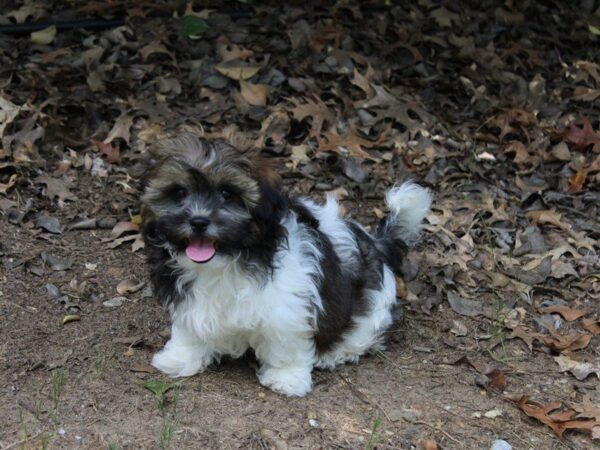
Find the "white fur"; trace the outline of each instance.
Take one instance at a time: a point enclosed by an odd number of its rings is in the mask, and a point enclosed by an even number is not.
[[[261,383],[278,392],[291,396],[302,396],[310,392],[312,384],[311,375],[313,367],[332,369],[343,362],[357,362],[360,356],[373,348],[381,348],[383,334],[392,323],[391,310],[396,301],[394,276],[390,268],[385,266],[381,289],[367,292],[371,307],[364,316],[354,317],[354,325],[333,348],[320,356],[315,349],[314,336],[317,331],[317,315],[324,308],[315,279],[320,277],[320,253],[293,214],[289,214],[283,224],[287,230],[288,244],[278,249],[273,277],[263,284],[241,270],[237,261],[230,257],[218,255],[208,263],[199,265],[191,261],[184,255],[174,255],[173,266],[180,271],[177,289],[186,294],[184,299],[171,308],[172,334],[164,348],[153,357],[152,365],[173,377],[189,376],[202,371],[223,355],[241,356],[249,347],[253,349],[261,365],[257,375]],[[321,207],[310,201],[304,202],[319,221],[319,227],[330,239],[345,268],[358,267],[358,249],[352,233],[339,215],[337,202],[331,198]],[[404,185],[389,192],[387,199],[390,210],[409,226],[418,228],[417,215],[412,214],[412,207],[420,211],[431,199],[414,185]]]
[[[406,182],[389,190],[386,195],[386,204],[390,211],[394,222],[402,227],[403,231],[403,239],[408,242],[412,241],[419,233],[421,222],[430,209],[432,200],[430,191],[412,182]]]

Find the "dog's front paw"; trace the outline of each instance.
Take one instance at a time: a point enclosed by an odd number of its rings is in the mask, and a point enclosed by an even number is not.
[[[211,363],[211,358],[197,348],[185,346],[176,347],[167,345],[164,349],[154,355],[151,364],[152,366],[171,377],[182,377],[191,376],[204,370]]]
[[[302,397],[311,391],[312,385],[311,371],[312,367],[306,368],[278,368],[262,366],[258,373],[259,380],[261,384],[272,389],[273,391],[284,394],[288,396],[293,396]]]

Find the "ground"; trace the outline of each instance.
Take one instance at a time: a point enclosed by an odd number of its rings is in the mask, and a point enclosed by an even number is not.
[[[600,100],[600,5],[594,0],[575,2],[451,2],[422,0],[415,2],[300,2],[202,2],[179,6],[166,2],[12,2],[0,12],[0,25],[87,18],[114,20],[109,27],[0,34],[0,448],[271,448],[486,449],[501,438],[517,449],[596,449],[600,437],[599,264]],[[434,206],[397,282],[402,311],[388,338],[387,349],[331,372],[315,371],[313,392],[304,398],[286,398],[259,386],[252,357],[224,362],[202,374],[175,383],[153,370],[148,362],[169,336],[168,317],[149,287],[145,255],[138,235],[140,178],[152,142],[183,129],[231,141],[243,149],[257,148],[277,165],[288,191],[322,200],[328,191],[339,198],[346,215],[370,227],[385,214],[383,194],[394,183],[410,177],[434,191]]]

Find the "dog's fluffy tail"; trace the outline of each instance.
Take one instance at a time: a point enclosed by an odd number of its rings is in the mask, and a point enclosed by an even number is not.
[[[403,256],[406,254],[408,248],[415,240],[419,233],[423,219],[430,209],[432,198],[429,190],[412,182],[406,182],[401,185],[391,188],[386,195],[386,204],[390,211],[389,215],[382,220],[376,232],[377,246],[385,257],[386,261],[395,272],[399,271]]]

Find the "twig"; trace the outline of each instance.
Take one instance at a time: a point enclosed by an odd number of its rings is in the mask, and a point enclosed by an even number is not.
[[[421,424],[430,427],[430,428],[440,432],[446,436],[448,438],[461,446],[460,448],[465,448],[464,443],[456,438],[455,438],[447,432],[439,427],[436,426],[420,420],[413,420],[415,421],[410,421],[410,423]]]
[[[20,440],[7,445],[8,446],[2,447],[2,449],[0,450],[7,450],[16,447],[21,444],[23,444],[38,437],[44,431],[39,431],[39,432],[32,436],[30,436]]]

